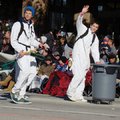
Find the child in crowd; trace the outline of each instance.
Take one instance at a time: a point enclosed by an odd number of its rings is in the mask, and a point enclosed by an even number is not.
[[[68,59],[64,56],[63,56],[59,59],[59,63],[56,67],[55,71],[60,71],[65,72],[67,69]]]
[[[112,53],[108,55],[108,64],[117,64],[117,58],[115,54],[113,53]]]
[[[4,80],[0,81],[0,86],[1,86],[5,87],[1,90],[3,90],[3,92],[10,93],[15,83],[15,70],[13,69]]]
[[[53,59],[53,63],[55,67],[60,63],[58,62],[61,56],[58,51],[56,51],[52,53]]]

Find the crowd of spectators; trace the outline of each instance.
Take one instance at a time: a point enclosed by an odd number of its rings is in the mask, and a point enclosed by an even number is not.
[[[48,94],[58,96],[65,96],[67,88],[72,77],[71,64],[72,66],[72,48],[73,47],[69,46],[70,40],[69,38],[71,37],[72,33],[69,33],[69,34],[63,29],[60,28],[59,30],[52,30],[45,34],[41,36],[37,37],[37,39],[45,44],[45,48],[41,49],[43,50],[38,50],[38,53],[44,56],[44,60],[40,60],[37,56],[36,58],[38,63],[38,72],[36,76],[36,77],[31,84],[28,89],[29,92],[35,92],[44,94]],[[116,64],[120,65],[120,47],[116,48],[114,42],[114,41],[111,36],[112,35],[107,35],[102,39],[104,40],[101,40],[99,48],[100,48],[100,53],[101,61],[105,64]],[[15,54],[13,48],[11,47],[10,40],[10,35],[11,31],[12,23],[9,19],[8,21],[0,21],[0,52],[9,54],[13,55]],[[4,89],[8,92],[11,92],[11,87],[11,86],[9,87],[10,81],[12,80],[15,84],[14,78],[14,72],[16,71],[12,71],[8,76],[8,79],[10,80],[6,80]],[[120,79],[120,75],[118,74],[117,78]],[[3,86],[3,82],[0,82],[0,85]],[[8,87],[10,88],[6,90],[7,86]],[[12,87],[13,87],[14,84],[12,84]]]

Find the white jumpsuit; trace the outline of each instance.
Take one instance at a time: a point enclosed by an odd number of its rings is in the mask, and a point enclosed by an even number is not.
[[[95,62],[96,62],[100,61],[99,54],[99,42],[97,36],[96,36],[94,41],[92,45],[91,45],[93,37],[93,34],[89,28],[88,34],[85,37],[81,38],[75,43],[74,48],[73,46],[72,57],[73,61],[72,66],[73,77],[70,83],[67,91],[67,95],[70,99],[75,101],[83,99],[83,93],[85,86],[85,79],[86,73],[90,66],[90,51],[91,53],[93,58]],[[88,29],[82,22],[82,18],[84,18],[79,15],[77,21],[76,25],[77,31],[77,35],[76,39],[84,33],[86,33],[84,32]]]
[[[16,79],[16,83],[12,90],[13,93],[19,92],[20,97],[21,96],[24,96],[26,92],[27,87],[28,87],[36,75],[37,72],[36,67],[37,63],[36,65],[36,59],[33,57],[29,55],[25,55],[22,57],[17,57],[17,61],[16,63],[17,67],[16,72],[17,76]],[[13,25],[11,33],[11,44],[14,49],[15,49],[17,55],[20,51],[24,50],[22,51],[27,51],[31,49],[38,48],[40,43],[36,40],[36,38],[33,25],[32,23],[30,24],[26,23],[28,22],[23,22],[24,28],[25,32],[26,30],[26,36],[24,32],[23,31],[18,40],[17,39],[19,31],[20,33],[21,26],[20,22],[15,22]]]

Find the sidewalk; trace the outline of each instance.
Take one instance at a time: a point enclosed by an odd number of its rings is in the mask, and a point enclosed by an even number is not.
[[[29,96],[29,99],[34,102],[36,101],[39,102],[43,100],[46,101],[56,101],[63,102],[68,101],[63,99],[65,98],[61,98],[57,97],[44,94],[30,93],[28,91],[27,96]],[[92,99],[92,97],[90,97],[84,96],[84,97],[88,102],[87,103],[93,104],[97,104],[106,105],[104,104],[108,105],[106,104],[110,105],[114,106],[112,105],[119,105],[120,108],[120,98],[115,98],[114,101],[113,101],[109,104],[109,101],[105,101],[101,103],[97,102],[99,103],[94,102]],[[10,95],[2,92],[1,90],[0,93],[0,100],[9,99],[10,99]],[[76,102],[69,101],[68,102],[74,103]]]
[[[57,97],[44,94],[29,93],[28,93],[27,94],[30,98],[31,101],[38,101],[36,102],[43,101],[49,101],[54,102],[52,101],[56,102],[54,101],[61,102],[67,102],[65,101],[72,103],[78,103],[76,102],[75,102],[64,100],[64,98],[61,98]],[[108,101],[101,103],[99,104],[103,105],[109,105],[116,106],[120,107],[120,98],[115,98],[115,100],[110,103],[112,104],[108,104]],[[87,103],[83,103],[85,104],[89,103],[90,104],[96,104],[96,103],[92,102],[92,97],[88,97],[84,96],[85,99],[89,101]],[[97,103],[98,104],[100,103]]]
[[[62,98],[55,97],[47,95],[42,94],[28,93],[26,94],[28,95],[30,100],[32,103],[28,105],[18,104],[16,104],[12,103],[10,98],[9,97],[6,99],[0,100],[0,116],[2,116],[0,119],[1,120],[8,120],[6,119],[13,120],[22,120],[20,119],[27,120],[99,120],[103,119],[108,120],[119,120],[120,118],[120,113],[119,115],[120,107],[120,99],[116,98],[115,101],[112,102],[112,104],[98,104],[87,102],[88,103],[79,102],[75,102],[67,101]],[[89,100],[93,99],[90,97],[85,97],[85,99]]]

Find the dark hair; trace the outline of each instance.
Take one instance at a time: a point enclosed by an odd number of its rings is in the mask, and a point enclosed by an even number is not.
[[[114,53],[110,53],[108,56],[109,59],[116,58],[116,55]]]
[[[91,21],[91,25],[93,25],[95,23],[99,25],[100,25],[100,21],[96,20],[98,19],[94,19]]]

